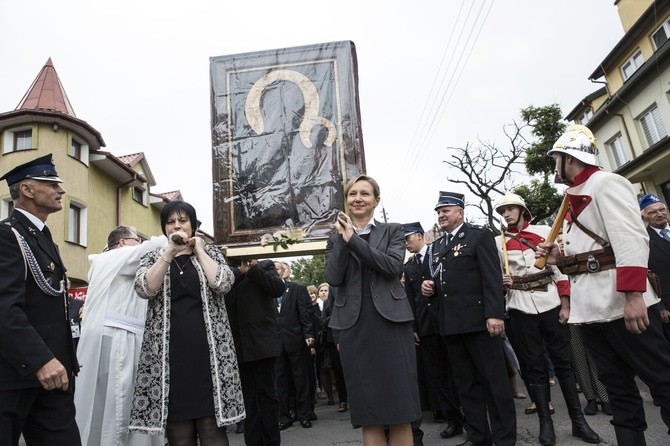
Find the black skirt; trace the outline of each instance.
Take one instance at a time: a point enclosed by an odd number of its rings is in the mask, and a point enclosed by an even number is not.
[[[210,416],[214,416],[213,388],[210,361],[209,347],[207,341],[198,274],[190,259],[185,264],[186,256],[177,256],[170,266],[171,292],[169,369],[168,421],[181,421]],[[180,270],[174,262],[179,262]]]

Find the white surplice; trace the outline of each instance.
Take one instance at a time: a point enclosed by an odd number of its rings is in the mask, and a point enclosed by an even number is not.
[[[134,289],[134,278],[142,255],[154,249],[167,246],[167,238],[161,235],[136,246],[127,246],[89,256],[90,267],[88,275],[89,284],[82,323],[82,328],[77,354],[82,368],[76,380],[75,401],[77,414],[76,419],[81,435],[83,446],[164,446],[163,436],[130,433],[128,429],[135,377],[141,344],[147,305],[147,300],[139,298]]]

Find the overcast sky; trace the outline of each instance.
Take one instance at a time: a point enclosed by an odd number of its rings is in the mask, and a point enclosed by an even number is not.
[[[50,56],[77,115],[101,132],[109,151],[117,156],[144,151],[157,182],[153,193],[180,189],[185,199],[195,205],[204,230],[213,232],[212,213],[209,58],[215,56],[352,39],[358,52],[360,105],[368,174],[378,179],[389,220],[399,222],[420,221],[427,228],[435,222],[433,208],[440,190],[465,190],[446,181],[448,148],[482,140],[505,145],[502,127],[518,118],[520,108],[560,103],[565,115],[581,99],[602,86],[587,79],[624,33],[613,0],[464,0],[389,1],[343,0],[335,2],[301,1],[194,1],[178,3],[150,0],[119,0],[112,2],[59,0],[4,1],[0,7],[0,113],[13,110]]]

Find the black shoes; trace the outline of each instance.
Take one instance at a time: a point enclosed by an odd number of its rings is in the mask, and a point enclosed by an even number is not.
[[[348,403],[346,402],[340,402],[338,409],[338,412],[346,412],[348,409]]]
[[[311,421],[307,419],[308,420],[301,420],[300,422],[300,426],[301,424],[302,428],[311,428],[312,426],[312,425]]]
[[[313,412],[311,412],[308,419],[310,420],[308,421],[316,421],[318,419],[317,415]]]
[[[280,422],[279,425],[279,430],[282,431],[288,428],[293,426],[293,422],[289,421],[290,422]]]
[[[586,415],[594,415],[598,413],[598,405],[595,399],[593,399],[587,401],[587,405],[584,407],[583,412]]]
[[[451,438],[455,436],[459,435],[463,433],[463,427],[460,425],[453,424],[449,424],[440,434],[441,438]]]

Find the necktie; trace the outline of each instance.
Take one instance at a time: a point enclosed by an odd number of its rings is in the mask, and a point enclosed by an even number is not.
[[[666,228],[660,231],[661,236],[667,241],[670,242],[670,230],[669,230]]]
[[[416,260],[419,265],[421,265],[422,261],[422,255],[419,253],[418,253],[414,256],[416,256]]]
[[[451,241],[453,237],[453,234],[449,233],[448,235],[447,233],[447,244],[448,246]]]
[[[49,241],[53,244],[53,239],[50,231],[48,227],[45,225],[42,230],[43,233]]]

